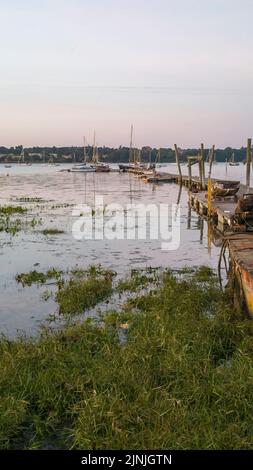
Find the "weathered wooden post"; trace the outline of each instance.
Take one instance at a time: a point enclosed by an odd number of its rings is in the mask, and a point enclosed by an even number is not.
[[[192,174],[191,161],[188,156],[188,168],[189,184],[189,188],[191,191],[192,187]]]
[[[210,218],[212,214],[211,201],[212,188],[211,175],[212,164],[214,159],[215,147],[213,144],[212,148],[209,161],[209,165],[208,180],[208,217]]]
[[[201,143],[201,156],[202,162],[201,160],[202,166],[202,190],[205,190],[205,160],[204,149],[204,145],[205,144]]]
[[[203,169],[202,162],[200,154],[198,157],[199,173],[199,177],[200,189],[203,190]]]
[[[251,138],[249,138],[247,142],[247,150],[246,167],[246,185],[248,189],[250,186],[250,177],[251,159]]]
[[[179,173],[179,182],[182,183],[182,174],[181,170],[180,161],[178,149],[176,144],[174,145],[175,151],[176,160],[177,164]]]

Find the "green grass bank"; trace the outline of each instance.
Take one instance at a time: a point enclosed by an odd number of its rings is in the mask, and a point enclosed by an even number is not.
[[[55,333],[46,330],[38,339],[19,338],[15,340],[0,339],[0,448],[47,449],[51,448],[84,449],[253,449],[253,353],[252,322],[246,319],[235,317],[228,295],[219,290],[216,279],[208,268],[201,268],[194,272],[185,270],[184,274],[165,273],[161,286],[128,301],[121,312],[112,311],[100,320],[88,320],[67,326]]]

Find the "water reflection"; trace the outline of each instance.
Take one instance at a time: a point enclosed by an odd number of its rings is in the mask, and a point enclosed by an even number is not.
[[[174,184],[149,185],[133,175],[116,173],[102,174],[73,174],[66,172],[57,172],[57,168],[43,168],[35,165],[31,167],[19,169],[12,168],[8,178],[0,167],[0,181],[1,187],[0,204],[8,203],[12,200],[26,196],[47,199],[42,203],[32,204],[24,203],[32,217],[39,214],[42,218],[44,224],[32,231],[21,232],[12,238],[4,232],[0,233],[0,260],[1,264],[0,279],[0,329],[5,333],[14,334],[18,328],[28,333],[35,331],[42,320],[57,308],[52,297],[46,303],[41,296],[45,289],[52,290],[53,286],[22,288],[15,282],[15,274],[36,269],[42,272],[52,267],[64,270],[76,265],[84,267],[96,263],[110,267],[122,276],[132,268],[139,268],[149,266],[178,267],[205,264],[216,268],[219,254],[220,239],[211,229],[207,222],[188,206],[188,192],[185,187]],[[168,252],[161,251],[161,240],[93,240],[77,241],[72,238],[72,205],[85,203],[94,207],[95,195],[103,195],[105,204],[116,202],[125,205],[136,202],[146,204],[176,204],[181,213],[181,242],[179,250]],[[46,237],[41,233],[42,229],[52,227],[64,230],[63,235]],[[211,250],[210,239],[214,243]]]

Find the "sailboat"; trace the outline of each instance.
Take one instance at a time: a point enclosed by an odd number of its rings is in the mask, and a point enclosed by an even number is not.
[[[231,166],[239,166],[239,162],[236,162],[235,159],[235,155],[233,151],[230,161],[229,162],[230,167]]]
[[[3,166],[5,166],[5,168],[11,168],[12,166],[13,165],[7,163]]]
[[[160,168],[162,166],[160,160],[161,159],[160,156],[161,155],[160,148],[159,149],[157,153],[155,164],[156,164],[156,168]]]
[[[95,171],[98,172],[110,172],[110,168],[109,165],[104,163],[100,162],[99,161],[98,149],[95,140],[95,131],[94,133],[94,137],[93,154],[93,162],[95,165]]]
[[[152,149],[150,146],[149,151],[149,158],[148,169],[151,169],[152,167]]]
[[[21,152],[19,158],[19,164],[21,165],[25,165],[25,155],[23,146],[22,145]]]
[[[48,165],[46,166],[56,166],[56,164],[54,160],[54,155],[55,154],[51,153],[49,155]]]
[[[44,149],[42,152],[42,166],[45,167],[47,166],[46,161],[46,153]]]
[[[127,164],[119,164],[119,170],[123,172],[127,171],[131,168],[133,167],[133,151],[132,147],[133,135],[133,125],[131,125],[130,141],[129,152],[129,163]]]
[[[91,172],[95,172],[95,166],[91,164],[87,163],[86,145],[85,136],[83,137],[84,141],[84,159],[82,163],[80,164],[75,165],[70,171],[73,172],[84,173]],[[94,154],[94,149],[93,152]]]

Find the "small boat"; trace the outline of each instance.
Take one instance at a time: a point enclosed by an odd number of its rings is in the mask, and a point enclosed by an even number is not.
[[[173,181],[173,179],[171,175],[159,173],[154,172],[153,175],[154,176],[147,176],[145,180],[146,182],[151,183],[168,183]]]
[[[91,167],[94,168],[94,171],[99,172],[110,172],[110,168],[109,165],[102,162],[99,162],[98,148],[96,142],[96,134],[94,130],[93,152],[92,161]]]
[[[233,197],[236,195],[240,188],[240,183],[239,181],[233,182],[225,181],[223,182],[217,182],[213,184],[212,189],[212,197],[215,198],[220,198]]]
[[[234,152],[233,152],[232,156],[229,162],[229,165],[232,166],[239,166],[239,162],[236,162],[235,160],[235,156]]]
[[[130,171],[135,168],[135,158],[133,146],[133,125],[131,125],[130,141],[129,152],[129,162],[125,164],[119,164],[119,171],[122,172],[126,172]]]
[[[119,171],[122,172],[126,172],[132,167],[128,164],[119,164]]]
[[[144,171],[139,175],[138,175],[141,179],[145,179],[149,177],[152,177],[154,174],[154,170],[150,170],[152,169]]]
[[[110,169],[109,165],[103,163],[99,163],[95,165],[95,171],[98,172],[110,172]]]
[[[11,168],[13,166],[9,164],[7,164],[6,163],[5,168]]]
[[[96,167],[94,165],[83,163],[84,164],[77,165],[71,168],[70,171],[70,172],[79,173],[83,173],[94,172],[96,171]]]
[[[84,148],[83,146],[84,151],[83,158],[84,158],[83,162],[76,165],[69,170],[68,170],[69,172],[78,173],[82,173],[95,172],[96,170],[95,165],[90,163],[87,163],[86,144],[85,136],[83,137],[84,143]],[[74,155],[74,160],[75,158],[75,153]]]

